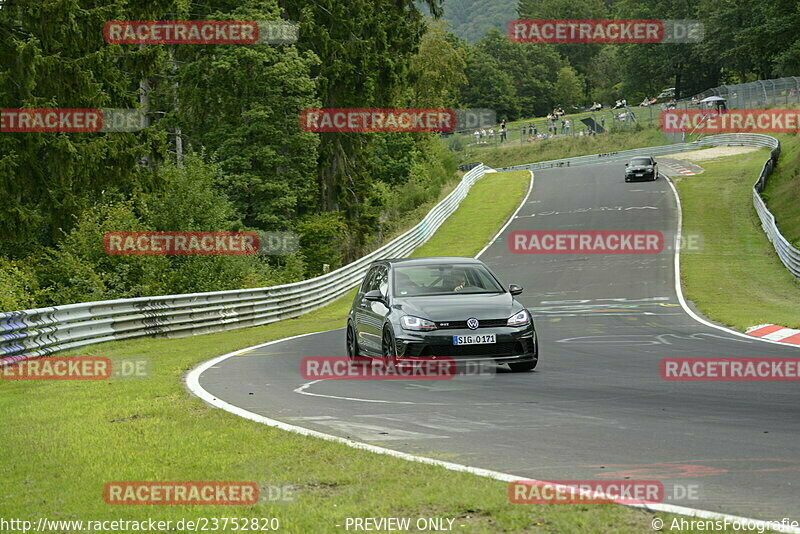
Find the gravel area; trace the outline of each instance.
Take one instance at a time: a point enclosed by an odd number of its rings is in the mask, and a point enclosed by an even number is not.
[[[687,152],[683,152],[662,157],[671,158],[687,161],[708,161],[723,157],[743,154],[759,150],[757,147],[735,146],[721,146]]]

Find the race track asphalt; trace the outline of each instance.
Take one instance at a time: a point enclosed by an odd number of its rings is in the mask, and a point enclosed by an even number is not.
[[[312,429],[397,450],[542,480],[658,480],[664,483],[666,503],[767,520],[800,519],[800,399],[797,382],[667,382],[660,377],[659,363],[665,357],[798,357],[799,350],[739,337],[697,322],[680,307],[675,289],[673,246],[678,216],[674,195],[663,176],[654,182],[624,183],[620,162],[537,171],[532,192],[515,219],[481,258],[507,283],[517,283],[526,289],[519,299],[533,312],[540,340],[540,364],[533,373],[512,373],[503,369],[477,376],[425,381],[347,380],[308,381],[300,375],[300,359],[310,356],[344,356],[344,328],[270,345],[223,361],[203,372],[199,384],[216,397],[255,413]],[[510,253],[505,239],[513,230],[661,230],[668,246],[656,255],[539,255]]]

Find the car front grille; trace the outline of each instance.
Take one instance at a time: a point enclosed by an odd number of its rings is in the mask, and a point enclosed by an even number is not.
[[[429,353],[421,355],[440,356],[449,356],[453,357],[464,356],[512,356],[524,353],[521,342],[506,342],[502,343],[475,345],[430,345],[423,352]]]
[[[444,321],[436,323],[438,329],[468,329],[466,320],[461,321]],[[479,328],[483,328],[503,326],[507,326],[508,319],[488,319],[486,320],[479,320]]]

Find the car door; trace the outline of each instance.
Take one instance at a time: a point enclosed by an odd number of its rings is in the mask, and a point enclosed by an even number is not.
[[[374,278],[377,271],[377,267],[372,267],[366,274],[353,303],[355,330],[355,334],[359,345],[362,350],[370,350],[368,338],[364,336],[364,332],[368,327],[369,320],[366,313],[367,307],[367,302],[364,298],[365,294],[370,290],[371,282]]]
[[[378,354],[381,352],[382,332],[385,317],[390,310],[384,303],[376,301],[368,301],[363,297],[370,291],[379,290],[384,298],[388,303],[388,268],[384,265],[378,265],[373,268],[364,294],[359,303],[359,311],[361,315],[361,329],[360,333],[363,344],[368,351]]]

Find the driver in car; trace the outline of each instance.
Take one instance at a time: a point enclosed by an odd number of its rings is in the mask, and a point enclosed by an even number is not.
[[[468,283],[466,273],[463,271],[453,271],[449,278],[449,285],[452,289],[453,292],[457,292],[463,290]]]

